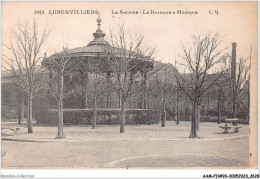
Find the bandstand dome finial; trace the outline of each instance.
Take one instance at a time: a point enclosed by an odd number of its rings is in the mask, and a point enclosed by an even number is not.
[[[100,12],[97,20],[98,24],[98,29],[100,29],[100,27],[102,19],[100,17]]]
[[[106,45],[107,43],[104,39],[105,34],[101,29],[101,27],[100,29],[102,19],[100,17],[100,12],[99,15],[96,21],[97,21],[98,29],[97,28],[96,32],[93,33],[94,39],[94,40],[89,43],[88,46],[97,45]]]

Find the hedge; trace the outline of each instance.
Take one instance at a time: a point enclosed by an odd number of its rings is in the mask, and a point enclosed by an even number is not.
[[[126,110],[126,124],[128,125],[143,124],[155,124],[159,123],[160,119],[159,115],[160,116],[158,111],[144,110]],[[67,125],[90,125],[92,124],[93,116],[93,110],[71,109],[67,109],[65,110],[64,111],[64,124]],[[103,110],[102,109],[97,111],[98,116],[97,119],[97,124],[100,125],[109,125],[120,124],[120,110],[107,109]],[[44,125],[56,125],[58,124],[58,120],[57,111],[53,110],[49,110],[47,111],[38,111],[36,115],[36,118],[37,124]]]

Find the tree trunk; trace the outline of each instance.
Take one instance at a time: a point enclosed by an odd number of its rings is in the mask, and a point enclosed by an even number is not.
[[[189,138],[194,138],[194,122],[195,118],[194,113],[194,107],[193,105],[193,109],[191,117],[191,130]]]
[[[60,118],[61,118],[60,102],[59,100],[58,102],[58,106],[57,104],[58,112],[57,110],[58,120],[58,130],[56,138],[61,138],[61,123],[59,122],[61,122]]]
[[[57,138],[62,138],[61,122],[61,103],[62,102],[58,101],[58,131],[56,139]]]
[[[181,101],[180,108],[181,106],[180,115],[181,116],[185,116],[183,110],[183,101]]]
[[[121,106],[122,101],[121,100],[121,92],[119,91],[118,97],[119,95],[118,102],[118,108],[122,107]]]
[[[221,123],[222,113],[223,100],[222,97],[222,85],[223,84],[219,84],[218,99],[218,124],[220,124]],[[220,82],[222,83],[222,81]]]
[[[126,99],[122,98],[121,103],[121,122],[120,133],[124,133],[125,131],[125,121],[126,123],[125,114],[125,100]]]
[[[131,95],[132,91],[132,88],[130,87],[129,101],[129,108],[132,109],[132,93]]]
[[[28,133],[33,133],[32,124],[32,96],[31,93],[28,99],[28,113],[29,113],[27,117],[28,117],[27,127],[28,129]]]
[[[147,107],[147,100],[146,97],[147,99],[146,90],[147,83],[146,85],[147,79],[147,75],[145,71],[143,74],[143,109],[146,109]]]
[[[94,97],[93,113],[93,121],[92,128],[95,129],[96,129],[97,116],[96,103],[96,94]]]
[[[180,116],[179,113],[179,87],[177,82],[176,98],[176,124],[179,125]]]
[[[219,94],[218,101],[218,124],[222,123],[221,122],[222,114],[222,108],[221,110],[222,106],[222,103],[220,97],[220,96]]]
[[[162,118],[161,121],[162,119],[161,126],[161,127],[165,127],[166,117],[166,111],[164,108],[162,111],[161,118]]]
[[[165,127],[166,117],[166,98],[165,100],[166,96],[166,75],[165,77],[163,87],[163,92],[162,107],[163,105],[162,114],[162,120],[161,127]]]
[[[22,98],[19,106],[18,115],[18,124],[22,124],[21,123],[24,119],[24,102]]]
[[[58,103],[58,129],[57,138],[61,139],[64,138],[63,125],[63,103],[64,102],[60,101]]]
[[[236,98],[234,96],[233,101],[233,110],[232,117],[235,118],[236,118]]]
[[[111,77],[111,72],[107,72],[107,108],[111,108],[111,87],[110,85],[111,81],[110,83]]]
[[[200,119],[201,115],[200,117],[200,105],[201,104],[197,103],[197,109],[196,113],[197,111],[196,116],[196,122],[197,134],[199,130]]]
[[[221,116],[220,105],[220,101],[218,101],[218,123],[219,125],[221,121],[219,120],[221,120]]]
[[[163,100],[163,107],[161,117],[162,118],[161,121],[162,119],[161,126],[161,127],[165,127],[166,118],[166,114],[165,103],[165,91],[164,89]]]
[[[232,91],[233,95],[232,93],[233,97],[232,102],[232,117],[235,118],[236,118],[236,109],[237,107],[236,104],[237,106],[236,102],[237,98],[236,94],[237,90],[236,92],[236,86],[237,84],[236,83],[235,74],[233,74],[232,87],[233,88]]]
[[[60,86],[61,84],[60,91],[58,105],[58,117],[59,121],[58,132],[57,138],[61,138],[60,139],[64,138],[63,127],[63,94],[64,86],[64,82],[63,73],[61,76],[60,83],[61,81]]]
[[[198,129],[197,131],[198,127],[197,126],[199,122],[198,123],[199,118],[198,120],[199,116],[199,104],[197,100],[196,99],[193,103],[193,110],[192,115],[191,128],[191,132],[189,138],[198,138]]]
[[[61,123],[61,138],[62,138],[66,137],[64,136],[63,127],[63,113],[64,115],[63,106],[63,101],[61,101],[61,110],[60,108],[61,115],[61,119],[60,117]]]
[[[88,108],[88,88],[87,90],[88,84],[88,72],[86,72],[85,83],[85,108]]]

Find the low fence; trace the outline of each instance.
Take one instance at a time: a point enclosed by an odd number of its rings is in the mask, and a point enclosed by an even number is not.
[[[144,109],[126,109],[126,124],[128,125],[143,124],[151,125],[149,124],[155,124],[159,123],[160,118],[160,114],[159,111],[155,111]],[[93,109],[64,109],[64,124],[71,125],[84,125],[82,124],[88,125],[92,124],[93,116]],[[97,124],[100,125],[107,125],[120,124],[120,118],[121,110],[119,109],[97,109],[97,113],[98,115],[97,120]],[[47,110],[49,111],[38,111],[36,117],[37,124],[44,125],[57,125],[58,123],[58,117],[57,110],[51,109]]]

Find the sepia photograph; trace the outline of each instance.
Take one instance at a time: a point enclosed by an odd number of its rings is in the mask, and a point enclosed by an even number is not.
[[[116,1],[108,2],[91,1],[87,2],[1,1],[1,169],[3,178],[14,177],[30,178],[47,177],[45,170],[64,170],[83,171],[100,170],[129,171],[136,170],[153,171],[158,169],[172,171],[170,177],[175,177],[174,172],[182,171],[185,177],[185,170],[199,170],[203,172],[196,177],[211,178],[259,178],[259,171],[248,172],[258,168],[258,1],[170,2],[151,1],[137,2]],[[31,172],[22,173],[22,170],[41,170],[41,174],[35,175]],[[234,172],[245,169],[249,171],[240,173]],[[222,172],[210,172],[205,170],[217,170]],[[232,169],[230,173],[223,169]],[[127,177],[122,173],[118,177]]]

